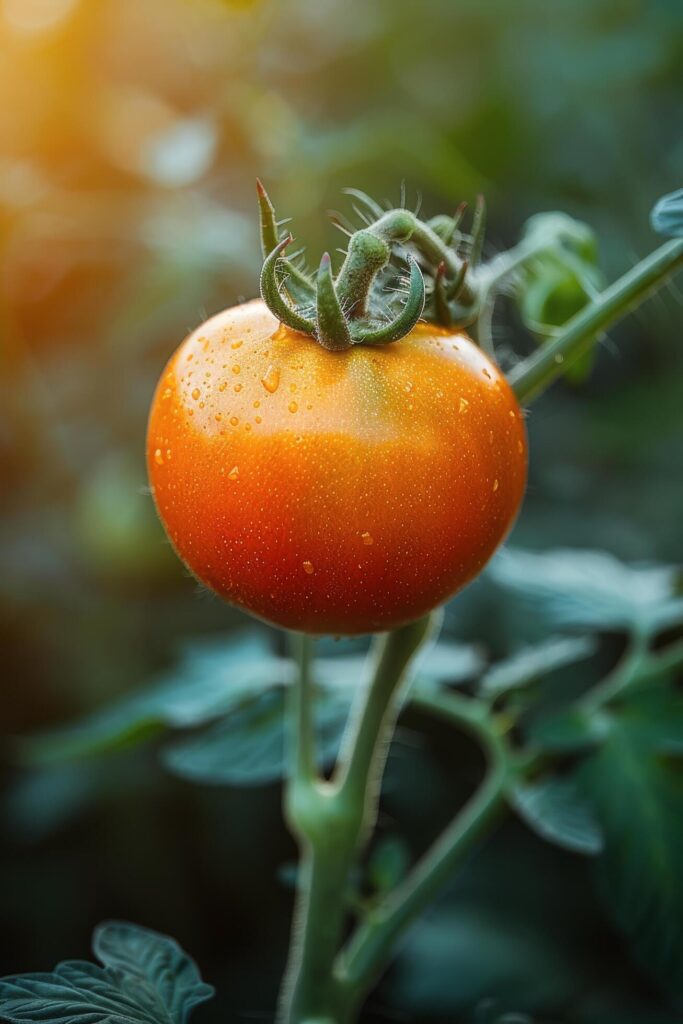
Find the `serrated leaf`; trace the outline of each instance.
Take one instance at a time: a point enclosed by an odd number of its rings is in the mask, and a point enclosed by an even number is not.
[[[583,763],[577,777],[585,796],[590,799],[604,831],[605,849],[596,866],[598,884],[613,920],[628,939],[635,956],[648,971],[673,993],[683,996],[683,831],[683,772],[679,761],[668,760],[623,722],[599,749]]]
[[[670,237],[683,237],[683,188],[659,198],[651,213],[651,223],[654,230],[662,235]]]
[[[586,659],[594,653],[597,645],[592,637],[555,637],[537,645],[521,649],[508,658],[491,666],[481,679],[479,685],[481,692],[490,695],[497,695],[530,684],[542,676],[567,665]]]
[[[19,749],[22,759],[34,764],[46,765],[104,753],[139,743],[168,728],[187,728],[202,724],[237,706],[255,692],[289,680],[293,675],[293,663],[270,654],[266,634],[261,631],[249,631],[218,641],[195,643],[185,648],[176,667],[155,685],[77,723],[22,740]]]
[[[519,781],[513,782],[509,789],[509,798],[513,807],[525,822],[539,837],[570,851],[593,856],[601,851],[604,842],[602,832],[590,805],[582,796],[573,779],[569,777],[550,777],[529,783]]]
[[[575,549],[558,549],[540,554],[507,547],[490,565],[488,573],[496,583],[516,593],[541,620],[556,627],[581,627],[593,629],[639,629],[654,632],[683,622],[683,601],[676,593],[676,572],[673,568],[660,566],[636,567],[626,565],[608,553]]]
[[[93,937],[93,950],[104,967],[84,961],[64,961],[53,972],[19,975],[0,979],[0,1018],[10,1024],[170,1024],[185,1024],[193,1007],[213,996],[213,988],[202,982],[196,965],[174,940],[152,931],[122,922],[111,922],[98,926]]]
[[[275,688],[255,697],[198,736],[172,745],[163,752],[162,759],[167,768],[175,774],[195,782],[208,785],[262,785],[278,781],[285,774],[285,694],[283,688]],[[348,715],[351,694],[332,690],[320,690],[316,697],[316,740],[320,765],[326,764],[336,756]]]

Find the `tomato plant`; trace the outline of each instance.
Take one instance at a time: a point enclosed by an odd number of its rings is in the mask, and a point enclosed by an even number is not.
[[[36,745],[44,761],[116,748],[162,727],[212,725],[221,710],[226,721],[166,755],[168,767],[186,777],[213,782],[244,773],[255,720],[287,740],[287,756],[256,767],[261,779],[285,778],[284,815],[300,847],[295,922],[278,1015],[283,1024],[350,1024],[410,925],[509,805],[541,838],[588,856],[603,851],[605,821],[617,836],[624,826],[601,782],[605,768],[628,775],[641,749],[651,768],[639,799],[660,831],[643,855],[660,859],[674,779],[660,755],[675,748],[634,727],[632,712],[648,685],[654,688],[654,711],[666,721],[677,714],[671,676],[683,663],[683,644],[666,636],[683,618],[683,603],[674,573],[659,568],[625,571],[603,558],[527,556],[507,564],[507,586],[532,594],[559,626],[625,629],[630,642],[612,671],[567,707],[526,717],[528,694],[539,675],[593,655],[592,636],[560,636],[482,672],[468,662],[465,693],[451,687],[453,647],[434,645],[441,621],[439,605],[476,575],[506,534],[522,500],[526,475],[526,439],[521,407],[588,356],[600,333],[683,266],[679,196],[656,207],[654,225],[673,237],[616,282],[599,291],[591,229],[557,213],[533,219],[516,247],[483,262],[484,205],[479,200],[468,232],[461,213],[424,220],[404,208],[385,210],[360,192],[365,226],[349,231],[348,251],[335,277],[326,253],[314,275],[285,255],[292,236],[282,236],[266,191],[259,185],[263,250],[262,299],[223,312],[194,331],[169,361],[154,398],[148,433],[148,465],[156,504],[176,551],[197,576],[229,601],[288,630],[289,657],[244,653],[242,686],[214,678],[188,692],[167,686],[78,729]],[[91,1021],[134,1012],[149,1024],[179,1020],[212,993],[172,939],[112,922],[96,932],[94,951],[104,966],[65,962],[50,975],[23,976],[0,981],[0,1011],[13,1024],[65,1017]],[[399,849],[369,867],[376,888],[369,899],[358,879],[378,816],[379,786],[398,714],[404,700],[470,734],[485,754],[488,770],[475,794],[413,866]],[[358,687],[351,715],[333,669],[313,659],[311,634],[374,632],[365,685]],[[496,296],[511,289],[543,343],[504,373],[494,351],[491,323]],[[671,958],[667,944],[642,933],[640,905],[628,913],[625,926],[661,958]],[[632,864],[614,872],[623,892],[633,885]],[[339,659],[347,679],[359,670],[356,658]],[[574,280],[567,323],[561,324],[568,280]]]
[[[522,499],[526,473],[526,436],[520,408],[501,371],[464,333],[421,323],[394,346],[359,345],[334,353],[278,322],[262,301],[255,301],[216,316],[193,332],[172,358],[156,392],[149,425],[148,465],[157,507],[176,550],[197,577],[228,600],[277,625],[312,633],[350,634],[386,630],[421,617],[456,592],[481,569],[509,529]]]

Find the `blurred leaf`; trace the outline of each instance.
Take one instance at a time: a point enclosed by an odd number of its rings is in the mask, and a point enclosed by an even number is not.
[[[540,717],[531,724],[528,730],[528,737],[534,745],[541,750],[556,753],[578,752],[597,745],[609,734],[613,717],[606,712],[589,712],[574,707]]]
[[[481,650],[472,645],[444,641],[440,641],[427,649],[423,657],[419,658],[416,670],[417,685],[422,681],[439,684],[444,683],[455,684],[468,681],[478,676],[486,664]]]
[[[488,573],[496,583],[516,593],[548,624],[563,628],[580,626],[591,629],[639,629],[653,633],[683,622],[683,599],[676,595],[676,570],[669,567],[632,567],[624,564],[608,553],[575,549],[556,549],[542,554],[507,547],[490,565]]]
[[[167,728],[192,727],[212,720],[257,692],[289,679],[293,671],[292,663],[270,654],[265,632],[254,630],[235,635],[227,641],[199,642],[189,645],[183,653],[176,668],[157,684],[75,724],[21,740],[19,746],[21,758],[35,764],[51,764],[110,751],[138,743]]]
[[[543,235],[547,230],[549,221],[561,220],[571,224],[573,243],[564,242],[553,249],[542,251],[525,269],[516,288],[517,301],[524,323],[542,342],[553,338],[559,328],[563,326],[595,297],[605,285],[605,278],[598,266],[598,253],[596,235],[590,227],[558,213],[534,215],[525,225],[524,236],[528,239]],[[589,374],[594,361],[594,349],[590,349],[580,359],[573,362],[566,369],[565,376],[574,383],[579,383]]]
[[[286,767],[285,728],[285,691],[280,686],[256,696],[198,736],[175,744],[165,750],[161,756],[165,766],[175,774],[200,784],[245,786],[270,784],[282,778]],[[321,767],[329,763],[337,754],[349,710],[348,697],[335,691],[321,690],[316,695],[316,734],[318,759]]]
[[[683,237],[683,188],[662,197],[655,205],[651,214],[651,223],[655,231],[663,235],[673,237]]]
[[[97,773],[92,771],[84,772],[79,765],[64,764],[22,773],[4,796],[2,803],[2,816],[4,825],[12,835],[18,835],[23,841],[38,842],[45,840],[52,832],[78,816],[98,795],[101,781]]]
[[[645,684],[644,688],[629,695],[629,700],[621,709],[619,719],[634,741],[645,745],[654,752],[673,756],[683,754],[683,701],[679,690],[665,681],[664,685]]]
[[[459,906],[457,911],[451,908],[435,910],[410,930],[398,967],[389,981],[392,1004],[400,1007],[403,1014],[413,1014],[420,1020],[440,1019],[459,1020],[463,1012],[494,992],[500,998],[531,1012],[546,1005],[558,1005],[575,990],[576,980],[571,969],[553,943],[514,922],[502,920],[490,911]]]
[[[373,850],[369,859],[367,871],[368,880],[376,893],[381,894],[390,891],[404,878],[410,863],[410,852],[406,843],[403,839],[397,836],[389,836],[381,839]]]
[[[586,659],[595,652],[597,645],[593,638],[587,637],[558,637],[549,639],[543,643],[522,649],[506,659],[496,663],[481,678],[479,688],[484,694],[497,695],[530,684],[542,676],[567,665]]]
[[[602,850],[604,842],[601,830],[589,803],[582,797],[572,777],[550,777],[530,783],[516,782],[509,787],[509,796],[513,807],[529,827],[541,838],[570,851],[583,854],[594,855]]]
[[[582,790],[591,802],[604,831],[606,849],[596,864],[599,887],[615,922],[627,937],[636,956],[647,970],[672,992],[683,995],[683,776],[680,763],[662,758],[653,747],[624,723],[620,728],[614,727],[604,745],[584,762],[577,776]]]
[[[53,972],[21,975],[0,979],[0,1017],[11,1024],[134,1024],[185,1024],[193,1008],[213,995],[213,988],[202,982],[195,963],[183,952],[175,941],[155,932],[129,924],[110,922],[99,926],[94,933],[93,950],[104,967],[83,961],[66,961],[58,965]]]

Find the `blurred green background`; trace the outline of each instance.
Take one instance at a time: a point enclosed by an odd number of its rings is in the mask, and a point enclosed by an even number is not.
[[[165,776],[152,750],[118,755],[69,773],[26,774],[14,763],[12,737],[72,719],[140,686],[173,664],[181,644],[243,625],[242,616],[198,589],[166,544],[146,489],[143,452],[146,415],[156,377],[183,335],[207,315],[257,292],[259,259],[253,180],[258,174],[313,256],[338,243],[325,211],[350,208],[340,189],[349,184],[397,202],[401,180],[429,216],[485,192],[489,205],[488,253],[514,242],[526,216],[558,208],[589,222],[598,233],[604,272],[613,279],[658,243],[647,221],[654,200],[683,183],[683,7],[679,0],[478,0],[242,0],[1,0],[0,10],[0,625],[3,674],[0,973],[48,968],[62,956],[86,956],[91,927],[104,917],[122,917],[174,934],[199,961],[220,997],[200,1012],[203,1020],[269,1020],[287,942],[291,896],[283,868],[295,851],[280,821],[278,786],[244,790],[202,788]],[[484,1020],[490,1009],[529,1011],[544,1021],[630,1021],[672,1024],[681,1018],[634,961],[598,905],[584,861],[550,849],[510,823],[457,884],[468,913],[450,919],[447,898],[416,939],[411,964],[376,993],[364,1020]],[[678,561],[683,517],[683,398],[682,293],[679,279],[601,342],[595,373],[581,388],[561,384],[535,406],[529,421],[532,463],[528,496],[513,542],[540,550],[558,545],[603,548],[627,560]],[[407,722],[429,733],[409,766],[398,756],[389,810],[419,850],[452,801],[465,797],[480,769],[474,750],[424,723]],[[496,620],[476,583],[449,615],[456,634],[497,647]],[[503,353],[530,345],[504,300],[497,310],[496,336]]]

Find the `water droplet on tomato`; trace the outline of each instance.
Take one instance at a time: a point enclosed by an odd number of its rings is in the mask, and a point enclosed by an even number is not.
[[[262,379],[261,382],[266,391],[273,394],[277,391],[280,381],[280,373],[278,369],[272,365],[271,365]]]
[[[312,562],[308,560],[305,560],[302,565],[305,572],[310,575],[314,572],[314,566]]]
[[[241,347],[243,343],[243,340],[239,339],[234,341],[231,343],[231,347],[234,351],[235,350]]]
[[[463,397],[459,398],[459,411],[461,414],[467,412],[469,404],[468,400]]]
[[[231,369],[232,369],[232,373],[236,375],[240,373],[241,372],[241,368],[239,364],[234,364]]]
[[[154,459],[157,465],[163,465],[164,460],[163,455],[161,449],[157,448],[154,454]]]
[[[365,546],[370,546],[374,543],[374,539],[370,533],[366,531],[362,533],[361,537],[362,541]]]
[[[195,400],[199,399],[200,395],[201,394],[200,389],[195,387],[192,391],[191,393],[191,397]]]
[[[499,480],[495,479],[493,483],[493,492],[497,491],[499,487]]]
[[[238,417],[234,416],[233,415],[230,419],[230,424],[234,426],[238,425],[239,421]]]
[[[242,390],[242,383],[238,383],[234,385],[234,390],[237,394],[238,393]]]
[[[298,409],[298,405],[295,401],[291,401],[293,402],[290,402],[288,408],[291,414],[292,413],[296,413]]]
[[[228,474],[228,479],[232,481],[236,481],[239,476],[239,468],[236,464]]]

